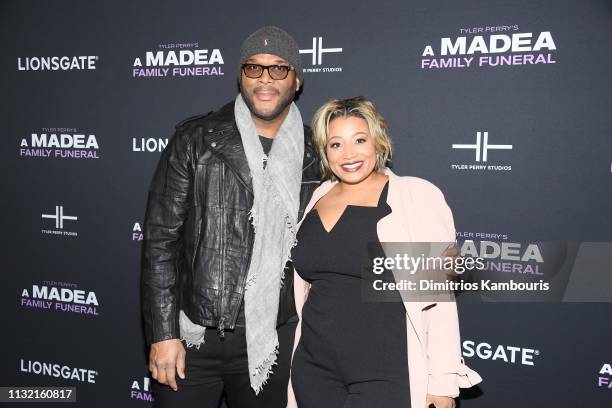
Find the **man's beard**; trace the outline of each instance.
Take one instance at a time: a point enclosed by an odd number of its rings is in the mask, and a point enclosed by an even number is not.
[[[279,99],[279,102],[277,106],[273,111],[266,113],[261,112],[256,110],[255,105],[253,101],[254,96],[248,95],[241,86],[240,88],[241,94],[244,100],[252,115],[262,120],[267,121],[272,121],[279,117],[283,112],[292,102],[295,96],[295,89],[292,87],[289,89],[284,98]]]

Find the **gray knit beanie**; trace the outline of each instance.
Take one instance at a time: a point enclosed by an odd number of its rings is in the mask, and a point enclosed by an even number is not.
[[[287,60],[291,66],[294,66],[296,76],[302,83],[303,73],[298,44],[286,31],[274,26],[265,26],[252,33],[242,44],[240,52],[240,65],[242,65],[247,59],[256,54],[272,54]]]

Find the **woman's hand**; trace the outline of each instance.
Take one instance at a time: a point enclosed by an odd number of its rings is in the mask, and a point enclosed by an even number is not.
[[[425,408],[429,408],[430,404],[433,404],[437,408],[455,408],[456,404],[454,398],[448,397],[438,396],[434,396],[430,394],[427,394]]]

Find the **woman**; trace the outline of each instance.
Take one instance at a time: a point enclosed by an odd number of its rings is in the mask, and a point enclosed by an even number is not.
[[[320,155],[325,182],[315,191],[299,227],[297,244],[292,255],[296,271],[294,278],[296,306],[300,320],[296,333],[288,405],[302,408],[425,407],[432,403],[439,408],[452,408],[460,387],[469,387],[481,381],[479,375],[464,365],[460,352],[458,320],[455,302],[402,302],[398,294],[395,302],[365,302],[363,296],[375,294],[369,281],[374,279],[393,280],[392,272],[386,271],[380,277],[366,272],[373,256],[384,256],[380,242],[455,242],[455,233],[452,215],[439,189],[423,179],[396,176],[385,166],[392,154],[387,122],[363,96],[349,99],[329,101],[318,110],[313,119],[314,141]]]

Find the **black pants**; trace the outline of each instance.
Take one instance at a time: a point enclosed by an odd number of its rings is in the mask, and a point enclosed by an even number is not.
[[[408,378],[403,381],[384,379],[375,379],[347,384],[335,373],[330,371],[318,362],[308,363],[296,355],[293,362],[293,371],[292,384],[299,408],[411,408]]]
[[[153,381],[153,396],[155,400],[154,407],[159,408],[217,408],[225,391],[226,401],[230,408],[286,408],[289,373],[296,323],[291,322],[277,328],[279,339],[279,353],[277,359],[277,365],[273,366],[273,372],[257,397],[249,383],[246,339],[244,327],[238,327],[233,331],[225,331],[225,337],[221,339],[215,329],[207,329],[204,343],[198,349],[194,347],[186,347],[186,368],[184,381],[176,376],[178,391],[174,391],[168,386]]]

